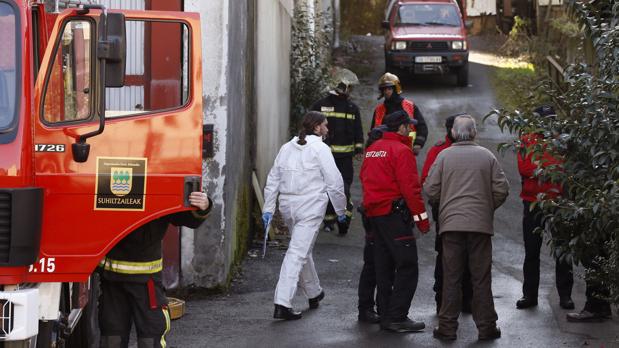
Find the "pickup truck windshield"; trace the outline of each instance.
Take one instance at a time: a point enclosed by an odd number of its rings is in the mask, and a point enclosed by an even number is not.
[[[7,129],[11,126],[16,115],[17,77],[18,72],[17,45],[16,39],[17,35],[17,23],[15,10],[9,3],[0,1],[0,132]]]
[[[457,27],[461,26],[461,19],[456,6],[449,4],[412,4],[410,5],[404,5],[399,8],[398,14],[394,25],[406,26],[404,25],[427,25],[450,26]]]

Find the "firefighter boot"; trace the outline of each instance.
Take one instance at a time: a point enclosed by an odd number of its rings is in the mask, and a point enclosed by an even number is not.
[[[347,235],[350,223],[350,222],[348,219],[344,222],[339,222],[339,220],[337,224],[338,226],[338,234],[341,236]]]

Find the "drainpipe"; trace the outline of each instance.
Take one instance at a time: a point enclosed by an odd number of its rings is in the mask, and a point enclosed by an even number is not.
[[[316,15],[315,4],[315,0],[309,0],[305,3],[307,3],[308,23],[308,30],[311,36],[314,36],[315,32],[315,19]]]
[[[315,35],[316,12],[315,5],[315,0],[305,0],[300,3],[304,3],[307,16],[307,31],[310,37],[313,39]],[[313,67],[315,66],[315,53],[311,47],[310,49],[309,55],[310,61],[310,66]]]
[[[340,0],[334,0],[334,42],[333,44],[334,48],[338,48],[340,45],[340,25],[341,21],[340,12]]]

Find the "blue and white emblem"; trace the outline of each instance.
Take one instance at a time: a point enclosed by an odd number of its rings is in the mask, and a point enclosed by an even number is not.
[[[132,188],[133,168],[127,167],[111,167],[110,184],[110,188],[112,193],[117,196],[121,197],[126,195],[130,193]]]

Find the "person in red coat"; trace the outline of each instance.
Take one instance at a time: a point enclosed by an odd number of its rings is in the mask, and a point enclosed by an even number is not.
[[[439,202],[430,202],[431,209],[436,228],[435,247],[437,254],[435,265],[434,276],[435,280],[433,288],[435,292],[436,310],[439,313],[441,305],[443,277],[442,256],[442,244],[440,236],[438,232],[439,228],[438,216],[439,212]],[[446,134],[444,139],[436,143],[428,152],[422,169],[421,184],[423,185],[431,167],[440,153],[451,146],[454,141],[451,132],[455,118],[459,115],[453,115],[446,118],[445,122]],[[471,313],[472,287],[469,268],[465,268],[462,284],[462,292],[463,296],[462,303],[462,312]]]
[[[430,226],[423,199],[416,164],[409,136],[411,118],[403,111],[398,111],[386,116],[384,122],[387,128],[382,137],[367,148],[361,170],[360,176],[363,187],[363,207],[374,235],[374,257],[381,325],[382,329],[398,332],[411,332],[424,330],[425,326],[424,322],[417,322],[407,318],[418,280],[418,263],[416,243],[412,227],[413,222],[422,233],[428,233]]]
[[[531,210],[531,203],[538,201],[539,194],[545,194],[545,199],[552,199],[562,192],[560,185],[545,181],[538,177],[535,172],[539,166],[546,167],[560,165],[561,161],[545,151],[541,156],[532,153],[524,154],[536,146],[541,138],[542,134],[526,134],[521,137],[522,145],[524,149],[518,153],[518,167],[522,180],[522,188],[520,196],[523,202],[523,236],[525,251],[525,258],[523,268],[523,297],[516,302],[517,309],[523,309],[538,306],[538,293],[540,274],[540,253],[543,240],[543,234],[534,232],[538,227],[543,228],[543,213],[537,205]],[[560,306],[565,309],[574,309],[574,303],[571,298],[573,280],[572,263],[557,258],[555,270],[556,278],[556,285],[560,300]],[[550,107],[541,107],[535,110],[542,117],[554,117],[554,110]]]

